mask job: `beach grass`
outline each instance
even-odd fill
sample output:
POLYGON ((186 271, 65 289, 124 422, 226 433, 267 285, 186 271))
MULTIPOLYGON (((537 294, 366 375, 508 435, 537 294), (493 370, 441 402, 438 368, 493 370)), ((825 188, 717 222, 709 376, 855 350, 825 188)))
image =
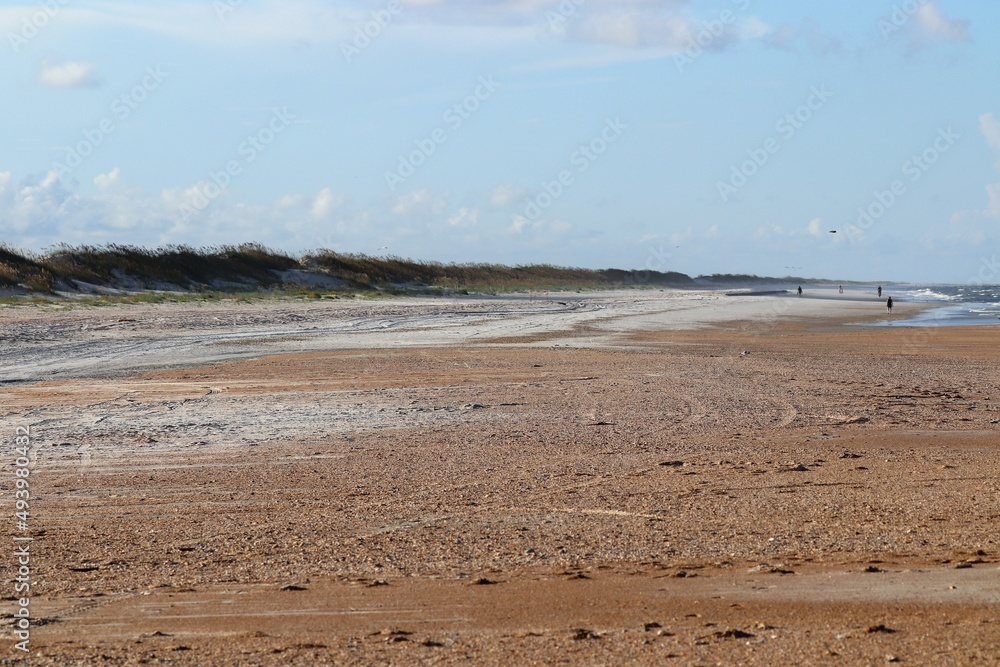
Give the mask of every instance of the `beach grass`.
POLYGON ((602 270, 541 264, 512 266, 484 263, 445 263, 319 250, 295 256, 254 243, 197 249, 177 244, 152 249, 129 245, 83 246, 58 245, 42 255, 0 245, 0 287, 16 293, 3 298, 13 304, 42 295, 70 294, 83 303, 162 302, 168 301, 227 298, 231 295, 253 295, 257 298, 273 298, 276 292, 286 297, 319 297, 360 293, 371 299, 381 295, 504 293, 523 291, 568 291, 636 287, 694 287, 693 279, 683 273, 610 269, 602 270), (288 279, 289 272, 300 272, 288 279))

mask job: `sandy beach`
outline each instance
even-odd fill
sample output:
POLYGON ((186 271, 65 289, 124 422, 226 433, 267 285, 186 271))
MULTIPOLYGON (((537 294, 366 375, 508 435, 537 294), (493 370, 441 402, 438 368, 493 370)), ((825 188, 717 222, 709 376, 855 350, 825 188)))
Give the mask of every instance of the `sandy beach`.
MULTIPOLYGON (((30 526, 11 535, 31 536, 30 664, 327 665, 485 664, 1000 665, 1000 327, 863 326, 890 319, 875 294, 831 288, 773 297, 662 290, 437 298, 287 300, 90 307, 37 306, 0 309, 1 408, 7 443, 20 426, 32 432, 30 526)), ((900 301, 890 318, 899 322, 927 305, 900 301)), ((0 487, 13 517, 15 477, 7 475, 0 487)), ((11 648, 17 640, 10 625, 3 634, 11 648)), ((7 663, 26 657, 12 648, 7 663)))

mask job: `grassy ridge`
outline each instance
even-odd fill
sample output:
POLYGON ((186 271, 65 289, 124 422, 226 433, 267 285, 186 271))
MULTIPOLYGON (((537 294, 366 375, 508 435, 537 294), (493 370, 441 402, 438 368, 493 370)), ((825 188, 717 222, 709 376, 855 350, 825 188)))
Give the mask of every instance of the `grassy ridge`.
POLYGON ((444 264, 436 262, 421 262, 393 257, 379 258, 358 254, 343 254, 325 251, 316 255, 307 255, 302 259, 306 265, 318 267, 323 273, 365 286, 380 286, 404 284, 450 288, 505 290, 509 289, 587 287, 652 284, 661 285, 690 285, 693 281, 685 274, 675 273, 625 271, 614 269, 600 270, 560 267, 545 264, 518 266, 479 263, 457 264, 444 264))
POLYGON ((126 245, 90 246, 59 246, 43 255, 25 253, 4 245, 0 247, 0 287, 24 287, 34 292, 51 293, 55 290, 81 291, 81 283, 111 288, 196 290, 217 289, 253 291, 286 287, 280 272, 296 269, 337 279, 348 289, 378 289, 408 287, 491 290, 544 289, 654 285, 690 286, 694 283, 687 275, 675 272, 608 270, 557 267, 549 265, 509 266, 494 264, 449 264, 416 261, 394 257, 373 257, 361 254, 345 254, 324 250, 305 254, 299 258, 252 243, 242 245, 197 249, 186 246, 168 246, 152 249, 126 245))
POLYGON ((53 274, 45 265, 28 256, 24 255, 5 245, 0 245, 0 287, 14 287, 20 284, 33 291, 49 293, 53 288, 53 274))
POLYGON ((269 287, 280 282, 272 270, 284 270, 298 267, 298 261, 288 255, 270 250, 257 243, 198 250, 185 246, 167 246, 152 250, 133 246, 121 245, 72 247, 63 245, 39 260, 45 266, 64 281, 71 280, 106 286, 120 286, 125 283, 137 283, 146 289, 165 284, 184 289, 189 289, 222 281, 269 287))

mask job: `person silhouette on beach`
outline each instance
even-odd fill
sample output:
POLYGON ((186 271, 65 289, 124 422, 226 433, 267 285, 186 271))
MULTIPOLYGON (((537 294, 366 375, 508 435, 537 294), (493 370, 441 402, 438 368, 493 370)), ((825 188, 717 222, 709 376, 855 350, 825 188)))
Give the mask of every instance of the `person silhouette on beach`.
POLYGON ((878 297, 881 297, 882 295, 882 287, 880 286, 878 286, 877 291, 878 297))
POLYGON ((840 285, 839 288, 839 293, 842 294, 843 294, 844 290, 842 285, 840 285))
POLYGON ((887 309, 887 313, 891 315, 892 310, 893 306, 893 301, 891 295, 887 300, 886 305, 887 309))
POLYGON ((800 285, 797 290, 798 296, 801 296, 803 292, 803 291, 800 285))

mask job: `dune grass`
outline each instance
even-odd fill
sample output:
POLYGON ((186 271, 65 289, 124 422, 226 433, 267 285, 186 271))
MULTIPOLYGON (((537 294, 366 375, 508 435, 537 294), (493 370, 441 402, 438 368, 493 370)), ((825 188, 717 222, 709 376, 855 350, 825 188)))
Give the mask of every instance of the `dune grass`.
POLYGON ((347 254, 322 251, 302 257, 305 264, 317 267, 328 275, 335 276, 361 286, 397 286, 402 285, 435 287, 457 290, 462 289, 478 291, 506 291, 530 289, 568 289, 614 287, 628 285, 690 285, 694 282, 685 274, 648 271, 629 271, 614 269, 599 270, 543 264, 512 266, 483 263, 447 264, 436 262, 418 262, 397 257, 380 258, 359 254, 347 254))
POLYGON ((0 247, 0 287, 15 287, 19 285, 23 285, 33 292, 48 293, 52 292, 54 276, 50 269, 29 254, 21 252, 3 243, 0 247))
POLYGON ((194 299, 211 299, 227 293, 273 293, 302 298, 322 298, 329 289, 316 291, 300 284, 285 284, 281 272, 295 269, 336 279, 342 290, 398 294, 456 292, 504 292, 530 290, 565 290, 652 286, 693 286, 693 281, 685 274, 670 272, 584 269, 543 264, 516 266, 483 263, 449 264, 319 250, 296 257, 253 243, 197 249, 177 244, 152 249, 128 245, 87 246, 60 245, 41 256, 0 245, 0 287, 19 288, 33 294, 52 294, 56 291, 91 292, 94 287, 128 291, 127 295, 88 297, 87 302, 104 303, 126 301, 158 302, 182 299, 179 293, 197 293, 194 299))
POLYGON ((54 274, 66 281, 70 280, 105 286, 125 285, 132 283, 148 289, 167 286, 183 289, 189 289, 222 281, 237 284, 246 283, 248 288, 272 286, 280 282, 273 270, 296 268, 299 263, 295 258, 266 248, 258 244, 246 244, 238 246, 225 246, 198 250, 187 246, 165 246, 154 250, 129 245, 89 246, 73 247, 62 244, 39 261, 54 274))

